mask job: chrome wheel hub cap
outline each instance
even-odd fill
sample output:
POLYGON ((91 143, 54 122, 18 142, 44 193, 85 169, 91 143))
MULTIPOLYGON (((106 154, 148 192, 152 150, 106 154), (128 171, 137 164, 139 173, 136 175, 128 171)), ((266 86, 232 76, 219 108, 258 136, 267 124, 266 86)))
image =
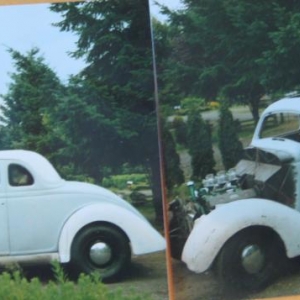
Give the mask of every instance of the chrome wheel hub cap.
POLYGON ((243 250, 241 254, 242 264, 246 272, 250 274, 255 274, 259 272, 262 268, 264 264, 265 260, 265 257, 261 249, 258 245, 247 245, 243 250))
POLYGON ((112 256, 112 252, 111 249, 106 243, 102 242, 97 242, 90 247, 89 255, 92 262, 98 265, 104 265, 109 262, 112 256))

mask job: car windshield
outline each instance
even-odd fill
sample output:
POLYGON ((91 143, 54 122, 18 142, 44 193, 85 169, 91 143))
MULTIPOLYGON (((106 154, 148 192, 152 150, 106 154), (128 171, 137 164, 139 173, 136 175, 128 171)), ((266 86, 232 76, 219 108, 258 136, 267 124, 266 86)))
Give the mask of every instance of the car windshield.
POLYGON ((287 138, 293 140, 300 141, 300 134, 299 130, 300 126, 300 115, 295 113, 285 113, 279 112, 281 113, 276 113, 268 115, 264 120, 262 124, 261 130, 259 136, 260 138, 277 137, 287 138))

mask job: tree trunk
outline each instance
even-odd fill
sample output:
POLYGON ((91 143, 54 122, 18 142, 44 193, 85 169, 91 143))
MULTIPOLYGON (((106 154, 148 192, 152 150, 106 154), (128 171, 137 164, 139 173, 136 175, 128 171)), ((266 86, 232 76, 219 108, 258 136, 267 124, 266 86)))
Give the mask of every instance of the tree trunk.
POLYGON ((259 119, 259 105, 260 101, 257 97, 255 100, 251 99, 249 101, 249 105, 252 116, 255 122, 256 125, 259 119))

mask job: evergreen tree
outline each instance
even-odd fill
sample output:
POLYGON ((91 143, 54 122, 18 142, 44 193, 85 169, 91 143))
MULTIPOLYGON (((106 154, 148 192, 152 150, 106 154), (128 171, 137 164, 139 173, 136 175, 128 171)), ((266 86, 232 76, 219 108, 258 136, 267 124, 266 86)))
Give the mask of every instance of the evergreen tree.
POLYGON ((213 155, 213 153, 210 124, 205 123, 199 111, 192 111, 188 116, 187 129, 187 133, 189 153, 191 156, 191 161, 193 172, 193 178, 197 180, 205 177, 209 173, 214 172, 215 161, 213 155))
POLYGON ((89 108, 84 108, 84 113, 88 113, 91 118, 90 132, 85 131, 83 141, 79 141, 78 149, 85 149, 86 169, 94 169, 98 165, 111 162, 116 166, 128 162, 132 164, 143 164, 148 167, 152 185, 155 210, 158 219, 162 218, 162 204, 161 197, 156 114, 153 94, 154 88, 149 7, 148 0, 113 0, 109 1, 94 1, 75 3, 61 3, 52 5, 50 10, 62 14, 62 21, 56 24, 62 31, 70 31, 78 35, 77 49, 72 55, 76 58, 80 58, 86 60, 86 66, 76 79, 83 82, 79 85, 87 86, 92 90, 92 94, 83 96, 88 102, 89 108), (86 147, 96 143, 98 147, 93 149, 86 147), (109 149, 102 157, 105 149, 109 149), (92 117, 92 111, 96 112, 92 117))
POLYGON ((163 146, 164 164, 164 168, 166 176, 166 185, 168 190, 170 191, 175 185, 179 185, 183 183, 184 183, 184 177, 183 172, 180 168, 180 158, 177 152, 176 151, 176 145, 172 135, 164 122, 162 125, 162 140, 163 146))
POLYGON ((234 121, 233 116, 226 101, 222 101, 220 108, 220 115, 218 123, 218 145, 221 152, 223 164, 226 170, 235 166, 240 159, 242 154, 243 148, 242 144, 238 138, 238 133, 236 124, 234 121))
POLYGON ((177 143, 183 146, 187 146, 187 127, 182 117, 175 117, 173 121, 173 126, 175 134, 175 138, 177 143))
POLYGON ((206 99, 214 99, 220 95, 239 103, 243 103, 248 105, 255 121, 259 119, 259 105, 261 97, 270 91, 267 86, 270 78, 278 77, 282 79, 282 84, 286 83, 288 77, 295 82, 299 71, 299 62, 294 59, 299 47, 299 35, 296 34, 299 22, 299 3, 295 1, 285 1, 279 0, 273 1, 221 0, 181 0, 185 8, 174 12, 166 12, 170 19, 172 51, 169 56, 170 60, 165 73, 173 75, 166 81, 166 85, 172 85, 177 93, 184 93, 188 96, 200 96, 206 99), (294 74, 289 77, 285 74, 294 74))
POLYGON ((49 157, 63 144, 62 137, 57 125, 53 126, 51 118, 56 106, 63 94, 64 88, 56 75, 46 64, 41 56, 39 56, 39 50, 35 48, 24 54, 9 48, 15 67, 15 71, 11 76, 12 81, 6 95, 2 95, 4 105, 1 106, 3 113, 1 120, 6 125, 3 129, 2 148, 21 148, 36 151, 49 157))

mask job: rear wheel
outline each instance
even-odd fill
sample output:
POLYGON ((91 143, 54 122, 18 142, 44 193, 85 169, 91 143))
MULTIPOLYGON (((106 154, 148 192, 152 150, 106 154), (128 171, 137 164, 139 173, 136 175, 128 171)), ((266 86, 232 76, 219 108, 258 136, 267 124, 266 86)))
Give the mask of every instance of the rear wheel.
POLYGON ((103 281, 109 282, 117 280, 128 265, 130 261, 131 252, 130 249, 129 242, 126 236, 116 228, 106 225, 93 225, 95 226, 88 227, 80 231, 75 238, 71 250, 71 266, 79 273, 81 272, 89 274, 95 271, 99 273, 103 281))
POLYGON ((220 278, 223 282, 226 288, 238 290, 258 290, 264 287, 278 276, 280 268, 280 262, 283 261, 284 255, 284 248, 282 243, 274 233, 263 230, 243 230, 235 235, 225 244, 218 257, 217 262, 217 271, 220 278))

